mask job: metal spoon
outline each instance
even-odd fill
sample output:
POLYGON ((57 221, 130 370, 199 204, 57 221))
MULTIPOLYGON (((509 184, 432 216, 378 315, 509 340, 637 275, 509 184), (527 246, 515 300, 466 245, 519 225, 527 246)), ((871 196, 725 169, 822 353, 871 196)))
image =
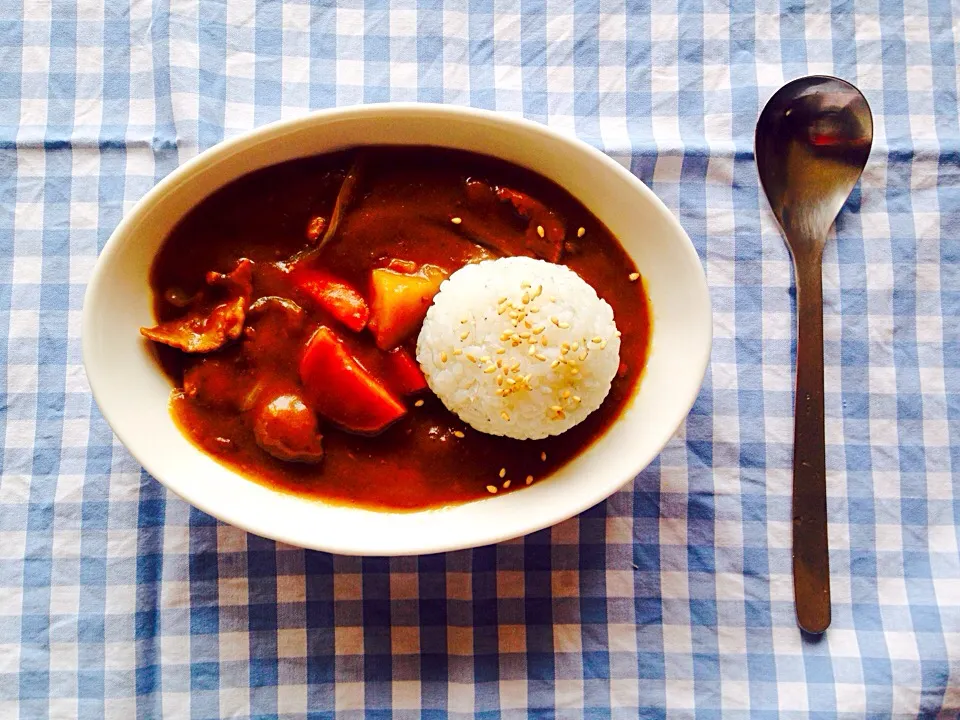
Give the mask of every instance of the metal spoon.
POLYGON ((816 635, 825 631, 831 620, 827 526, 823 386, 822 255, 828 231, 861 175, 872 145, 873 123, 870 109, 860 90, 842 80, 824 75, 796 79, 779 89, 762 110, 755 134, 755 156, 761 182, 784 234, 793 259, 797 290, 798 327, 793 479, 793 567, 796 611, 799 627, 816 635))

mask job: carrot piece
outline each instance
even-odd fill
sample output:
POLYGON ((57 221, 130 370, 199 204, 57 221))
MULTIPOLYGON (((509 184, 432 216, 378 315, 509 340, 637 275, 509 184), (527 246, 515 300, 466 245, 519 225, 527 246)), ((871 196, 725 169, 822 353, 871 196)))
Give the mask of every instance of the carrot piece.
POLYGON ((399 347, 387 353, 385 367, 392 385, 406 395, 419 392, 427 388, 427 383, 424 375, 419 365, 412 355, 404 347, 399 347))
POLYGON ((295 280, 298 288, 341 323, 354 332, 360 332, 365 327, 370 316, 370 309, 363 297, 348 283, 324 272, 313 270, 296 272, 295 280))
POLYGON ((300 364, 300 377, 309 401, 319 414, 347 430, 364 434, 377 434, 407 413, 404 405, 351 356, 340 337, 328 327, 320 326, 308 342, 300 364))

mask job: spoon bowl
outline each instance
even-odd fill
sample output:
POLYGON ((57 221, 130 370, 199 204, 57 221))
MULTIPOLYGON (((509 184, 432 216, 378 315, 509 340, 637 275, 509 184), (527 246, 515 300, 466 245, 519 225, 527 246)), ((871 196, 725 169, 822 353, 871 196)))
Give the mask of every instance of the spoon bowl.
POLYGON ((829 558, 827 528, 823 379, 822 254, 829 230, 861 175, 872 147, 873 123, 868 103, 858 89, 845 81, 824 75, 795 79, 776 92, 761 112, 756 131, 755 154, 760 180, 792 255, 796 280, 798 321, 793 483, 793 566, 796 612, 800 627, 809 633, 822 634, 830 624, 829 558))
POLYGON ((761 182, 774 213, 784 232, 788 246, 794 256, 820 255, 830 228, 861 175, 871 149, 873 134, 872 114, 865 98, 859 90, 845 80, 824 76, 810 76, 791 81, 776 92, 762 111, 756 128, 756 158, 761 182))

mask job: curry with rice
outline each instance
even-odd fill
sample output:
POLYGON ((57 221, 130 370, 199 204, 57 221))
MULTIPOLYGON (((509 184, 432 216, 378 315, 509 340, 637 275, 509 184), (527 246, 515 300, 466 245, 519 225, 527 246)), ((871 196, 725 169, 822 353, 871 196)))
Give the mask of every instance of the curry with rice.
POLYGON ((165 240, 150 273, 157 326, 143 329, 172 383, 171 413, 181 431, 197 446, 241 475, 281 490, 333 502, 387 510, 414 510, 464 502, 519 489, 549 475, 597 440, 624 409, 638 384, 648 350, 650 319, 648 301, 635 265, 609 230, 565 190, 533 172, 487 156, 437 148, 374 146, 287 162, 250 173, 200 201, 165 240), (441 284, 463 266, 517 255, 565 265, 587 282, 614 311, 620 344, 620 367, 600 408, 564 433, 537 440, 520 440, 478 432, 449 410, 430 390, 416 353, 418 332, 441 284))

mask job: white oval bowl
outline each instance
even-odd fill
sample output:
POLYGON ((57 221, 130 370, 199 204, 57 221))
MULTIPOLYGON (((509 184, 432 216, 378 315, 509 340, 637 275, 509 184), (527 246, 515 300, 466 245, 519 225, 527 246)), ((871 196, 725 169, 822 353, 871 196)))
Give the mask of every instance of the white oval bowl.
POLYGON ((700 389, 710 354, 712 323, 708 289, 699 257, 680 224, 652 192, 624 168, 594 148, 538 124, 485 111, 438 105, 384 104, 328 110, 259 128, 213 147, 178 168, 142 198, 115 229, 98 260, 87 289, 83 311, 82 349, 89 383, 102 413, 121 441, 149 473, 182 498, 211 515, 256 534, 295 545, 349 555, 407 555, 448 551, 499 542, 554 525, 604 500, 637 475, 653 460, 684 420, 700 389), (396 513, 329 504, 277 491, 236 474, 193 446, 177 428, 167 410, 171 387, 138 328, 154 323, 149 277, 150 266, 162 242, 186 212, 218 188, 254 170, 277 163, 363 144, 431 145, 489 154, 534 170, 565 188, 605 223, 635 261, 646 283, 653 314, 651 349, 637 392, 625 411, 599 440, 552 476, 520 491, 441 509, 396 513))

